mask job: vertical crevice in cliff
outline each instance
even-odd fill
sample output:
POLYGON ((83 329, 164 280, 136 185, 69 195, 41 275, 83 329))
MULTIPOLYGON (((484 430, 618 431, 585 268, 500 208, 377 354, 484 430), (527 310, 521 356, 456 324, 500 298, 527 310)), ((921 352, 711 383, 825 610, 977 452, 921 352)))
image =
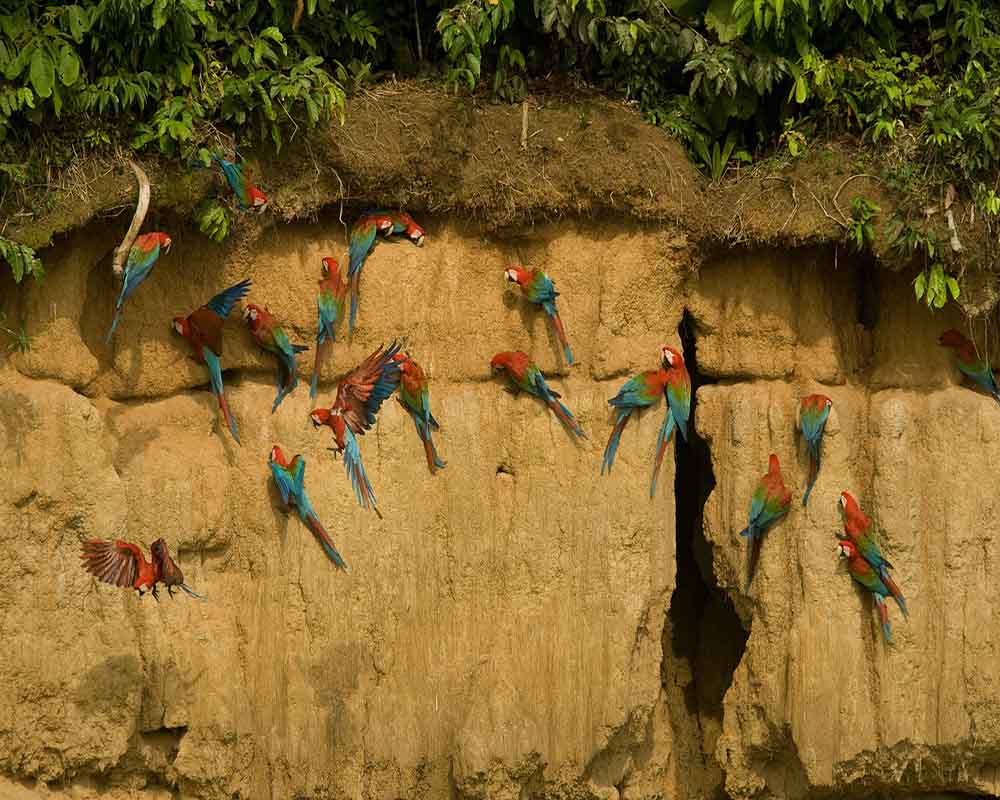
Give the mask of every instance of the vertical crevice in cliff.
POLYGON ((722 728, 722 701, 745 650, 747 636, 726 594, 718 587, 712 570, 711 553, 702 528, 703 508, 716 483, 708 445, 696 432, 698 387, 714 382, 699 373, 696 350, 696 322, 686 309, 679 330, 685 361, 692 379, 692 405, 687 442, 677 436, 675 448, 676 583, 662 634, 663 657, 661 678, 675 736, 675 745, 687 796, 724 798, 724 775, 714 756, 715 745, 722 728))

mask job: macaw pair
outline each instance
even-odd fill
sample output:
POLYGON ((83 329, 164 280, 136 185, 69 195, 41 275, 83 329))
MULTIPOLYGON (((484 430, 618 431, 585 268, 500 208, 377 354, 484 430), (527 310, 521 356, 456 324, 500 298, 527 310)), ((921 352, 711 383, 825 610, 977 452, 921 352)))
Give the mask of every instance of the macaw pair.
POLYGON ((566 428, 581 438, 586 438, 586 435, 569 409, 559 401, 560 395, 548 386, 540 370, 530 359, 528 355, 521 351, 506 351, 495 354, 491 360, 491 369, 494 374, 506 373, 511 385, 505 390, 513 394, 523 391, 542 399, 566 428))
POLYGON ((251 172, 249 168, 245 167, 244 162, 235 162, 222 157, 217 154, 211 154, 212 161, 220 167, 227 182, 234 195, 241 210, 251 209, 259 213, 265 209, 268 203, 268 198, 251 181, 251 172))
POLYGON ((616 420, 604 452, 601 473, 611 472, 622 433, 632 415, 659 402, 661 396, 666 396, 667 402, 664 419, 657 440, 657 447, 650 489, 650 497, 654 497, 659 472, 668 443, 676 426, 686 442, 691 405, 691 380, 682 355, 676 348, 665 346, 661 348, 661 365, 659 369, 646 371, 630 378, 608 402, 616 411, 616 420))
POLYGON ((215 394, 224 418, 235 441, 240 444, 239 435, 224 392, 221 368, 222 342, 222 331, 224 323, 234 305, 246 295, 252 283, 246 279, 218 293, 204 305, 186 317, 174 317, 173 330, 188 340, 193 352, 193 359, 208 366, 212 392, 215 394))
POLYGON ((281 496, 282 504, 286 511, 295 510, 301 520, 317 538, 326 554, 337 568, 347 571, 347 566, 312 507, 304 488, 305 459, 300 455, 295 455, 289 463, 279 445, 274 445, 269 456, 269 466, 272 476, 281 496))
POLYGON ((505 276, 507 280, 520 286, 524 297, 534 304, 541 306, 551 321, 557 337, 562 347, 567 364, 572 365, 574 361, 573 354, 567 339, 564 327, 557 310, 555 302, 559 294, 555 289, 554 283, 548 275, 540 269, 536 268, 530 271, 520 264, 516 264, 505 270, 505 276))
POLYGON ((277 377, 278 391, 272 406, 273 414, 284 398, 294 390, 298 384, 296 355, 307 350, 307 346, 292 343, 285 329, 268 310, 250 302, 246 307, 244 315, 254 340, 262 349, 278 356, 278 373, 277 377))
POLYGON ((159 538, 150 546, 151 560, 147 561, 143 552, 139 546, 122 540, 87 539, 81 543, 81 560, 85 570, 103 582, 116 586, 135 590, 140 598, 145 593, 149 593, 158 601, 157 584, 162 582, 167 588, 168 594, 172 597, 176 587, 193 597, 205 600, 204 595, 199 594, 185 583, 183 573, 172 559, 164 539, 159 538))
POLYGON ((426 232, 407 213, 400 211, 370 210, 363 213, 349 230, 349 255, 348 278, 350 290, 349 330, 352 334, 356 324, 361 270, 376 243, 378 233, 382 234, 385 240, 391 241, 392 236, 402 235, 418 246, 422 246, 426 232))
POLYGON ((161 254, 168 253, 172 243, 171 237, 164 232, 153 232, 140 235, 135 239, 129 251, 122 275, 122 285, 117 301, 112 323, 106 338, 106 344, 109 344, 122 317, 124 303, 135 292, 138 287, 149 275, 161 254))
POLYGON ((939 336, 939 345, 951 348, 955 357, 954 361, 955 365, 963 375, 985 390, 1000 404, 1000 392, 991 367, 987 359, 979 356, 974 343, 958 331, 954 329, 949 329, 939 336))
POLYGON ((890 597, 894 599, 904 616, 908 616, 905 598, 889 573, 893 566, 883 555, 873 532, 871 519, 862 512, 855 499, 849 492, 843 491, 839 503, 844 519, 844 531, 838 546, 839 555, 846 559, 848 570, 852 578, 871 593, 875 601, 886 642, 892 644, 892 633, 885 600, 890 597))

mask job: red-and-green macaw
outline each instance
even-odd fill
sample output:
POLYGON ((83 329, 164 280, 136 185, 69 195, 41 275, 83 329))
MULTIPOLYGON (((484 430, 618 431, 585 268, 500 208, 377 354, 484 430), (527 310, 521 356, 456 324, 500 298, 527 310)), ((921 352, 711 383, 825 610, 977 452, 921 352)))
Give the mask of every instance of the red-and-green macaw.
POLYGON ((567 339, 564 327, 556 307, 556 298, 560 295, 555 289, 553 281, 545 272, 537 268, 529 270, 520 264, 516 264, 505 270, 505 276, 507 280, 520 286, 523 294, 529 301, 542 307, 551 321, 558 339, 563 348, 565 359, 570 366, 574 363, 573 354, 567 339))
POLYGON ((747 592, 755 572, 763 537, 772 524, 788 513, 791 501, 791 494, 784 486, 778 458, 773 452, 769 457, 768 471, 760 480, 753 494, 748 519, 748 526, 739 534, 749 539, 750 552, 748 574, 744 591, 747 592))
POLYGON ((371 507, 381 519, 371 484, 364 470, 356 435, 362 435, 376 422, 376 415, 382 404, 398 386, 400 379, 400 365, 394 358, 400 346, 395 341, 385 351, 381 346, 339 382, 334 401, 330 408, 316 408, 309 415, 315 427, 326 425, 333 431, 336 446, 335 453, 343 453, 345 466, 359 503, 364 508, 371 507))
POLYGON ((677 349, 665 345, 661 351, 663 369, 666 373, 664 390, 667 400, 667 406, 657 441, 657 447, 650 489, 650 497, 654 497, 659 471, 675 424, 683 439, 687 442, 687 432, 690 415, 692 391, 691 380, 682 355, 677 349))
POLYGON ((315 399, 321 367, 330 344, 336 341, 335 325, 342 318, 346 299, 347 283, 342 279, 338 262, 329 256, 322 259, 322 278, 319 282, 319 290, 317 298, 318 318, 315 360, 310 389, 310 398, 315 399))
POLYGON ((151 560, 147 561, 142 550, 138 545, 121 540, 88 539, 81 543, 81 559, 84 569, 99 580, 112 585, 135 590, 140 597, 145 593, 149 593, 158 601, 157 583, 163 583, 167 588, 168 594, 173 598, 174 588, 179 588, 189 595, 198 599, 206 599, 204 595, 195 591, 185 583, 183 573, 170 556, 165 539, 159 538, 150 545, 151 560))
POLYGON ((377 209, 364 212, 365 216, 382 217, 388 217, 392 222, 392 227, 387 229, 380 227, 381 231, 387 239, 393 236, 403 236, 418 246, 422 246, 425 236, 425 231, 408 213, 398 210, 391 210, 377 209))
POLYGON ((506 372, 511 384, 510 392, 525 391, 532 395, 543 399, 560 421, 571 431, 580 437, 586 438, 586 435, 568 408, 557 399, 562 396, 549 388, 541 372, 525 353, 521 351, 498 352, 491 360, 491 368, 494 373, 506 372))
POLYGON ((429 405, 429 383, 426 375, 420 365, 407 354, 398 353, 393 357, 400 365, 399 403, 408 411, 414 422, 418 436, 423 444, 429 470, 433 474, 439 469, 445 467, 446 463, 439 458, 431 433, 439 429, 438 423, 431 413, 429 405))
POLYGON ((949 329, 939 336, 939 345, 951 348, 955 356, 955 365, 963 375, 967 377, 984 389, 1000 403, 1000 389, 997 384, 991 367, 988 361, 978 355, 974 344, 961 333, 954 329, 949 329))
POLYGON ((845 491, 840 494, 839 504, 844 518, 844 533, 841 538, 849 539, 878 575, 880 579, 896 602, 904 616, 908 616, 906 601, 901 591, 892 578, 889 571, 893 566, 883 555, 873 530, 871 519, 863 513, 854 497, 849 492, 845 491))
POLYGON ((171 236, 159 231, 138 235, 129 251, 122 278, 122 285, 111 326, 105 341, 109 344, 121 318, 125 301, 133 294, 141 282, 148 276, 160 255, 168 252, 172 243, 171 236))
POLYGON ((872 566, 861 554, 852 541, 848 540, 841 540, 838 545, 838 551, 841 557, 846 559, 849 573, 853 579, 871 593, 875 602, 878 611, 885 640, 887 644, 893 644, 892 633, 885 599, 890 596, 890 592, 872 566))
POLYGON ((832 407, 832 399, 822 394, 811 394, 801 399, 798 418, 798 425, 806 441, 810 462, 808 484, 801 503, 805 506, 817 478, 821 460, 821 446, 824 429, 832 407))
POLYGON ((291 343, 286 330, 269 311, 251 302, 245 307, 244 315, 254 340, 265 351, 275 354, 278 358, 278 390, 272 406, 273 414, 285 397, 295 389, 298 382, 295 355, 308 350, 308 346, 291 343))
POLYGON ((275 445, 270 452, 269 467, 276 485, 279 490, 284 508, 297 511, 299 517, 319 541, 325 553, 336 566, 346 571, 347 565, 337 550, 331 538, 315 513, 304 490, 304 481, 305 459, 300 455, 295 455, 289 464, 280 446, 275 445))
POLYGON ((245 167, 243 162, 235 163, 216 154, 212 154, 212 159, 221 169, 242 210, 252 209, 261 213, 267 205, 268 199, 251 181, 251 170, 245 167))
MULTIPOLYGON (((601 470, 601 474, 610 473, 614 463, 621 436, 627 423, 633 414, 640 409, 650 407, 658 403, 665 392, 667 376, 666 369, 662 368, 647 371, 634 376, 624 383, 616 395, 607 402, 616 409, 616 420, 604 452, 601 470)), ((669 418, 669 408, 667 412, 669 418)))
POLYGON ((393 219, 387 214, 381 215, 364 215, 355 222, 349 233, 349 255, 348 278, 350 289, 349 331, 353 332, 356 322, 359 293, 360 274, 365 262, 375 245, 377 232, 381 231, 387 235, 393 230, 393 219))
POLYGON ((251 285, 250 279, 245 279, 214 296, 208 303, 186 317, 174 317, 172 328, 190 342, 195 360, 201 363, 205 363, 209 370, 211 387, 218 400, 220 408, 235 441, 240 443, 235 421, 232 416, 224 393, 220 361, 222 353, 222 331, 224 322, 235 304, 246 295, 251 285))

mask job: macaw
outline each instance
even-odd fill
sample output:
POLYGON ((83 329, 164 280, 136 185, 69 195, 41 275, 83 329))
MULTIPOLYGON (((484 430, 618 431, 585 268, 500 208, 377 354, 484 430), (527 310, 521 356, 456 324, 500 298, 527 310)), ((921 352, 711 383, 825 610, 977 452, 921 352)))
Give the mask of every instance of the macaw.
POLYGON ((271 313, 257 305, 249 303, 243 313, 254 339, 261 348, 278 356, 279 363, 278 380, 278 391, 272 406, 272 415, 284 398, 296 388, 298 382, 295 355, 308 350, 307 346, 292 343, 283 327, 271 313))
POLYGON ((682 354, 675 348, 664 346, 661 351, 663 368, 666 372, 665 387, 664 391, 667 398, 667 406, 657 441, 657 447, 650 489, 650 497, 654 497, 659 471, 675 424, 686 442, 690 416, 692 389, 690 377, 682 354))
POLYGON ((873 535, 871 519, 862 512, 854 497, 849 492, 845 491, 840 494, 839 504, 844 518, 844 535, 839 538, 849 539, 864 558, 873 568, 896 602, 904 616, 908 616, 906 601, 901 591, 889 574, 892 565, 883 555, 876 539, 873 535))
POLYGON ((988 392, 1000 403, 1000 392, 989 363, 985 358, 979 357, 974 344, 961 333, 954 329, 949 329, 939 336, 939 345, 951 348, 955 355, 955 365, 962 373, 988 392))
POLYGON ((310 399, 314 399, 317 391, 319 375, 329 344, 336 341, 335 325, 343 315, 347 286, 341 275, 338 262, 329 256, 322 260, 322 278, 319 282, 319 290, 317 298, 318 318, 315 360, 310 389, 310 399))
POLYGON ((262 213, 268 203, 268 199, 251 181, 251 169, 244 169, 244 162, 237 163, 224 158, 214 153, 211 158, 221 169, 227 181, 237 200, 239 207, 244 210, 251 209, 262 213))
POLYGON ((506 390, 514 394, 521 390, 544 400, 549 407, 568 429, 580 437, 586 438, 586 435, 568 408, 557 399, 562 396, 549 388, 541 372, 523 351, 499 352, 491 360, 492 373, 506 372, 512 386, 506 390))
POLYGON ((353 332, 356 322, 359 291, 360 274, 365 262, 375 245, 377 232, 380 231, 387 235, 393 230, 394 222, 387 213, 378 215, 364 215, 355 222, 349 233, 349 255, 348 278, 350 286, 350 300, 349 331, 353 332))
POLYGON ((377 413, 383 403, 396 389, 400 380, 400 364, 394 358, 400 346, 394 341, 388 349, 378 348, 338 383, 334 401, 330 408, 316 408, 309 415, 315 427, 328 425, 333 432, 336 446, 334 452, 344 454, 345 469, 350 477, 359 504, 364 508, 371 507, 381 519, 371 484, 364 470, 356 435, 362 435, 374 425, 377 413))
POLYGON ((779 461, 776 455, 772 453, 769 457, 768 471, 760 480, 752 498, 748 519, 748 526, 739 534, 749 539, 750 551, 748 574, 744 591, 748 592, 755 570, 763 537, 772 524, 787 514, 791 503, 791 493, 786 489, 782 478, 779 461))
POLYGON ((519 285, 524 296, 531 302, 541 306, 550 319, 558 339, 563 348, 565 359, 570 366, 574 363, 573 354, 567 339, 564 327, 556 307, 555 301, 559 294, 555 289, 553 282, 545 272, 537 268, 530 271, 520 264, 516 264, 505 270, 505 276, 508 281, 519 285))
POLYGON ((805 438, 809 455, 810 463, 808 483, 802 502, 804 507, 817 478, 821 460, 821 446, 824 429, 832 407, 832 399, 822 394, 813 394, 802 398, 800 405, 798 419, 798 425, 805 438))
POLYGON ((347 566, 333 543, 331 538, 316 515, 304 490, 305 459, 300 455, 295 455, 289 464, 280 446, 276 445, 272 448, 269 458, 269 468, 280 493, 283 505, 287 511, 295 508, 300 519, 309 529, 320 543, 326 554, 337 567, 346 571, 347 566))
POLYGON ((434 475, 438 469, 445 467, 446 463, 439 458, 431 433, 439 429, 439 424, 430 412, 428 379, 422 368, 408 354, 398 353, 393 357, 400 365, 400 374, 399 403, 411 414, 417 433, 423 444, 429 470, 434 475))
POLYGON ((172 242, 171 237, 165 233, 153 232, 140 235, 135 239, 129 251, 123 273, 122 284, 111 326, 106 338, 106 343, 109 344, 120 321, 122 315, 124 302, 133 294, 140 284, 149 274, 161 254, 169 252, 172 242))
POLYGON ((251 285, 250 279, 245 279, 214 296, 208 303, 186 317, 175 317, 173 321, 173 329, 188 340, 193 350, 195 361, 206 364, 209 370, 212 391, 216 396, 225 419, 235 441, 240 444, 236 424, 231 414, 224 392, 220 362, 222 351, 222 331, 224 322, 235 304, 246 295, 251 285))
MULTIPOLYGON (((623 385, 615 396, 609 400, 608 404, 617 410, 615 423, 604 452, 601 471, 602 476, 606 470, 610 474, 616 455, 622 433, 631 416, 640 409, 650 407, 659 402, 665 391, 667 376, 666 369, 662 368, 648 371, 632 377, 623 385)), ((669 407, 667 413, 672 422, 669 407)))
POLYGON ((139 546, 122 540, 87 539, 81 543, 81 559, 85 570, 104 582, 117 586, 136 590, 140 597, 145 593, 149 593, 158 601, 157 583, 163 582, 172 598, 175 586, 197 599, 205 599, 203 595, 196 592, 184 582, 183 574, 170 557, 165 540, 160 537, 151 546, 151 561, 147 561, 143 552, 139 546))
POLYGON ((879 615, 886 644, 893 644, 892 633, 885 599, 890 595, 890 591, 886 586, 870 563, 863 557, 852 541, 848 540, 841 540, 838 545, 839 555, 847 560, 848 571, 853 579, 869 591, 873 596, 879 615))

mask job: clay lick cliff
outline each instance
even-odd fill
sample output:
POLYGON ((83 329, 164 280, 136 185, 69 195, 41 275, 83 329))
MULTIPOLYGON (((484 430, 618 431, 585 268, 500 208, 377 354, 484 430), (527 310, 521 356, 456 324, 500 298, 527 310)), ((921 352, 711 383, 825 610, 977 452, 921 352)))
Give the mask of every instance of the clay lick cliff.
POLYGON ((996 455, 1000 442, 1000 410, 989 396, 963 387, 937 334, 967 324, 958 307, 932 315, 913 301, 909 278, 847 251, 824 217, 772 183, 768 207, 705 190, 672 141, 615 107, 580 134, 572 110, 550 110, 528 153, 518 153, 519 113, 497 106, 443 132, 428 112, 408 158, 393 143, 411 117, 353 112, 322 158, 295 173, 264 164, 258 178, 273 200, 265 214, 243 217, 229 242, 215 246, 186 222, 204 175, 178 187, 150 165, 154 196, 145 230, 169 230, 174 244, 131 300, 111 346, 104 343, 117 289, 107 259, 128 223, 94 209, 128 202, 132 176, 119 168, 114 189, 53 229, 44 283, 1 283, 3 310, 27 326, 32 349, 3 358, 0 379, 0 797, 162 800, 169 798, 819 798, 996 796, 1000 791, 1000 550, 996 455), (342 325, 318 391, 328 401, 338 376, 396 337, 430 374, 437 446, 448 467, 432 477, 407 412, 390 398, 362 446, 383 519, 359 507, 325 433, 309 424, 312 352, 299 359, 301 384, 272 415, 274 360, 255 346, 239 313, 228 320, 222 368, 242 447, 224 429, 202 365, 194 363, 169 322, 242 278, 300 342, 314 344, 316 284, 323 256, 346 257, 346 227, 368 203, 406 207, 428 232, 423 247, 379 244, 365 266, 358 326, 350 338, 342 325), (693 379, 693 406, 688 441, 673 437, 654 498, 647 493, 662 404, 628 423, 611 476, 599 472, 613 417, 607 402, 628 376, 656 366, 662 344, 682 351, 693 379), (94 581, 79 565, 80 540, 98 536, 150 543, 162 535, 189 583, 209 597, 152 600, 94 581), (886 646, 869 598, 853 583, 836 551, 844 489, 874 517, 910 607, 907 621, 893 608, 894 643, 886 646), (299 520, 282 512, 266 461, 274 443, 307 457, 309 497, 351 569, 337 571, 299 520), (788 515, 768 532, 750 591, 745 592, 747 503, 772 451, 794 496, 788 515), (578 441, 537 399, 506 394, 488 366, 497 350, 528 351, 589 435, 578 441), (513 262, 544 268, 557 283, 560 312, 578 364, 568 367, 547 320, 503 280, 513 262), (818 392, 833 398, 818 482, 802 507, 809 458, 795 423, 800 398, 818 392), (476 151, 499 143, 501 171, 486 176, 476 151))

